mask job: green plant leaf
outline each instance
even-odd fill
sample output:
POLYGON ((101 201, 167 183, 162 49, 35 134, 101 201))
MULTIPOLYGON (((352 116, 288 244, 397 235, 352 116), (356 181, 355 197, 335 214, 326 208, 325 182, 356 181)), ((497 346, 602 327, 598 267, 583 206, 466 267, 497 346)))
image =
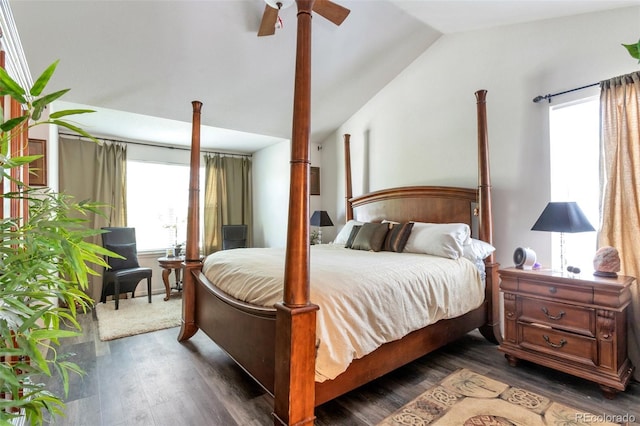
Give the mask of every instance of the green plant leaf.
POLYGON ((88 138, 97 143, 100 143, 98 139, 91 135, 87 132, 79 127, 65 121, 54 119, 50 120, 49 119, 47 123, 54 124, 64 127, 77 133, 84 137, 88 138))
POLYGON ((35 121, 41 120, 40 119, 41 117, 43 112, 46 107, 46 105, 39 105, 34 107, 31 114, 31 118, 35 121))
POLYGON ((43 352, 40 350, 39 341, 38 341, 31 338, 25 342, 20 343, 21 347, 24 347, 24 345, 28 345, 30 347, 29 354, 29 359, 30 365, 36 365, 41 373, 51 376, 51 372, 49 368, 49 364, 43 355, 43 352))
POLYGON ((37 321, 41 318, 43 313, 50 308, 46 307, 43 307, 34 313, 28 320, 24 322, 18 330, 18 332, 24 333, 26 331, 33 327, 36 322, 37 321))
POLYGON ((65 396, 68 396, 69 373, 70 371, 82 376, 86 374, 79 366, 73 363, 67 361, 63 361, 58 364, 59 368, 60 366, 59 371, 63 377, 63 381, 65 396))
POLYGON ((60 60, 57 60, 49 66, 38 78, 30 90, 30 94, 33 96, 39 96, 42 92, 48 83, 56 68, 60 60))
POLYGON ((0 95, 5 95, 5 94, 10 96, 22 104, 26 104, 28 102, 25 98, 25 90, 16 82, 15 82, 3 68, 0 68, 0 95))
POLYGON ((23 116, 11 119, 6 121, 0 125, 0 130, 3 132, 8 132, 12 130, 21 124, 28 120, 29 116, 27 115, 23 115, 23 116))
POLYGON ((95 110, 83 109, 74 109, 70 110, 66 110, 54 112, 48 115, 52 119, 57 119, 65 116, 82 114, 87 113, 92 113, 96 112, 95 110))
POLYGON ((640 62, 640 38, 637 43, 633 44, 622 44, 627 50, 630 55, 634 58, 639 60, 639 64, 640 62))
POLYGON ((33 107, 36 108, 42 107, 43 108, 50 104, 52 102, 58 99, 68 92, 71 89, 64 89, 59 91, 51 93, 35 100, 32 103, 33 107))
POLYGON ((50 339, 56 339, 68 337, 76 337, 80 335, 77 331, 69 330, 54 330, 40 329, 36 329, 31 332, 31 337, 34 338, 43 340, 50 339))
POLYGON ((42 157, 42 155, 33 155, 35 156, 30 156, 14 157, 7 159, 5 163, 5 167, 11 169, 9 168, 19 167, 28 164, 37 159, 42 157))

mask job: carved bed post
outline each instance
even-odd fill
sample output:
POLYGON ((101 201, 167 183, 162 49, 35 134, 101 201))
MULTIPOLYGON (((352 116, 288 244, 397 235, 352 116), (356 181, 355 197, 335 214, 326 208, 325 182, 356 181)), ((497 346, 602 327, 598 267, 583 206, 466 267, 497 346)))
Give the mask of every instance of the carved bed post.
MULTIPOLYGON (((475 94, 477 99, 478 153, 479 231, 479 238, 484 241, 493 244, 491 188, 487 122, 486 105, 486 90, 478 90, 475 94)), ((501 341, 499 303, 499 279, 498 274, 499 264, 495 262, 493 253, 485 259, 486 278, 488 309, 487 324, 479 330, 485 338, 496 343, 501 341)))
POLYGON ((350 134, 344 134, 345 166, 345 180, 346 184, 345 195, 345 221, 353 220, 353 208, 350 201, 352 197, 352 176, 351 169, 350 146, 350 134))
POLYGON ((195 323, 195 286, 193 273, 202 268, 199 251, 199 181, 200 159, 200 135, 201 111, 202 103, 198 101, 193 101, 192 137, 190 163, 190 176, 187 227, 187 244, 185 250, 185 260, 182 273, 183 278, 182 307, 183 311, 181 329, 177 341, 182 341, 190 338, 197 332, 198 328, 195 323))
POLYGON ((317 306, 310 304, 310 278, 309 201, 310 197, 309 182, 310 165, 309 156, 311 109, 310 103, 311 91, 311 16, 314 0, 296 0, 298 9, 296 62, 292 135, 290 189, 288 224, 284 280, 284 301, 276 305, 276 326, 274 404, 274 425, 312 425, 314 421, 315 391, 315 339, 317 306))

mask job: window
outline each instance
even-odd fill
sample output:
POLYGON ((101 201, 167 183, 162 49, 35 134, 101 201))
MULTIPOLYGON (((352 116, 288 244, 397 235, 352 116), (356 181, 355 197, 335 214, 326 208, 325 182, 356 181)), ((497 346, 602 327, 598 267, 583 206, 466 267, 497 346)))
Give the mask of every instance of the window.
POLYGON ((127 216, 128 226, 136 228, 137 247, 139 251, 164 250, 177 243, 182 244, 186 239, 186 231, 188 207, 189 165, 132 161, 127 161, 127 216))
MULTIPOLYGON (((550 133, 551 201, 576 201, 593 226, 597 231, 600 222, 599 213, 599 101, 597 97, 591 97, 582 100, 558 105, 550 108, 550 133)), ((566 264, 590 270, 597 245, 597 232, 586 232, 585 233, 565 234, 566 264)), ((560 268, 560 234, 553 233, 552 238, 553 244, 552 248, 553 268, 560 268)))

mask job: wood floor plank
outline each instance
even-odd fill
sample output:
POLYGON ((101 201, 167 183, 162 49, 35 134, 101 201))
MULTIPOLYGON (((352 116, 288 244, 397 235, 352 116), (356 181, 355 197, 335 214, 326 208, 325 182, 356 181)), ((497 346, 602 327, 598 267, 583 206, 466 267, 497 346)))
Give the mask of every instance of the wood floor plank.
MULTIPOLYGON (((76 351, 77 361, 87 369, 87 377, 73 386, 67 405, 67 417, 56 419, 55 425, 110 426, 235 426, 272 426, 272 398, 201 331, 184 344, 177 342, 178 329, 174 328, 106 342, 99 341, 96 317, 89 313, 79 317, 85 334, 63 343, 62 351, 76 351)), ((510 367, 495 345, 488 342, 478 333, 474 332, 443 348, 316 409, 316 424, 320 426, 373 426, 456 370, 467 368, 497 380, 535 392, 561 403, 598 414, 630 414, 640 423, 640 383, 632 381, 627 390, 612 400, 605 399, 596 384, 523 361, 516 367, 510 367)))
POLYGON ((66 404, 64 424, 71 426, 84 426, 90 424, 101 424, 101 419, 100 402, 97 394, 88 397, 71 401, 66 404))

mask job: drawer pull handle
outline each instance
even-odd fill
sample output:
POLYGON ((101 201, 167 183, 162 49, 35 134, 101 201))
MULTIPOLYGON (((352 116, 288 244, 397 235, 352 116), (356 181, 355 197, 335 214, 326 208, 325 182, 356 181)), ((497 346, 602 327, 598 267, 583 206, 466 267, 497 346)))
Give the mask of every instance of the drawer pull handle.
POLYGON ((557 288, 552 286, 553 287, 549 287, 549 292, 553 294, 557 293, 557 288))
POLYGON ((553 320, 558 320, 562 319, 565 314, 565 312, 564 311, 560 311, 558 315, 556 316, 551 315, 546 307, 542 307, 541 309, 542 311, 548 319, 553 320))
POLYGON ((564 339, 561 339, 559 343, 556 344, 556 343, 551 342, 548 336, 547 335, 543 335, 543 337, 546 343, 550 346, 554 348, 561 348, 568 342, 564 339))

